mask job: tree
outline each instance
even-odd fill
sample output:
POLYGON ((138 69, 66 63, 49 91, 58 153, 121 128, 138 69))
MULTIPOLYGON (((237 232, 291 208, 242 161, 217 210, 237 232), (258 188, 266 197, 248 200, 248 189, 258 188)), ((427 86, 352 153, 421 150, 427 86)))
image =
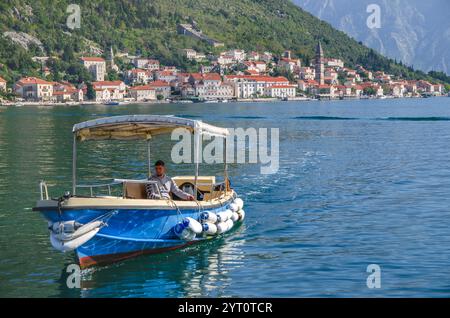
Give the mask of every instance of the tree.
POLYGON ((3 91, 0 90, 0 101, 1 99, 10 100, 8 101, 14 100, 14 96, 15 97, 14 93, 7 92, 3 91))
POLYGON ((84 82, 91 82, 92 80, 92 76, 91 74, 84 66, 77 62, 72 62, 72 63, 68 65, 67 69, 65 70, 66 74, 65 79, 70 82, 80 84, 84 82))
POLYGON ((345 83, 345 82, 347 79, 346 75, 344 74, 346 73, 340 72, 338 74, 338 82, 342 84, 345 83))
POLYGON ((87 91, 86 95, 88 100, 94 100, 95 98, 95 91, 91 82, 89 82, 85 85, 87 86, 87 91))
POLYGON ((63 54, 62 57, 63 61, 68 62, 70 62, 74 60, 74 50, 72 46, 73 45, 67 44, 66 45, 64 48, 63 54))
POLYGON ((364 95, 371 96, 375 96, 376 94, 376 90, 372 87, 366 87, 365 89, 364 87, 363 93, 364 91, 364 95))
POLYGON ((108 80, 111 81, 115 81, 120 79, 119 76, 119 74, 114 70, 110 70, 108 73, 108 80))

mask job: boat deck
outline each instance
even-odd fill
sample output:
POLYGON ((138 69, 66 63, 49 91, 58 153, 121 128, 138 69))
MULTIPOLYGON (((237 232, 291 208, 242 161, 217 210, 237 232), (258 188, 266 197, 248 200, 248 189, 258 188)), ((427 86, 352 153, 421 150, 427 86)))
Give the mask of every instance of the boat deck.
MULTIPOLYGON (((100 197, 72 197, 61 203, 61 210, 86 209, 132 209, 136 210, 143 209, 156 209, 160 210, 169 209, 197 209, 200 207, 203 209, 213 209, 222 206, 235 197, 234 191, 230 191, 214 199, 206 201, 185 201, 163 200, 135 199, 129 199, 121 197, 106 196, 100 197)), ((34 210, 39 211, 57 209, 58 207, 58 200, 39 200, 34 210)))

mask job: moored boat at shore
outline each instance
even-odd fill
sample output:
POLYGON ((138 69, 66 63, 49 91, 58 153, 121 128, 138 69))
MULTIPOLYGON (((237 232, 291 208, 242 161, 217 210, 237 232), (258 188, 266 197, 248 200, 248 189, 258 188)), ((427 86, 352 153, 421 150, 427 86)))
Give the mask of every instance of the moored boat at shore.
POLYGON ((231 188, 225 162, 224 181, 217 184, 215 176, 199 176, 197 162, 195 176, 183 176, 172 178, 183 191, 194 194, 195 201, 181 201, 173 195, 166 199, 148 199, 146 188, 149 184, 155 187, 160 194, 161 187, 156 181, 142 180, 116 179, 109 184, 77 185, 77 142, 92 140, 148 140, 148 167, 150 176, 150 139, 155 136, 169 133, 176 128, 185 128, 195 135, 195 150, 203 134, 225 138, 228 134, 228 130, 192 120, 167 116, 132 115, 130 116, 118 116, 93 120, 78 124, 73 127, 73 184, 71 193, 67 192, 58 199, 50 199, 45 181, 40 183, 41 197, 34 210, 40 212, 48 222, 51 243, 54 248, 63 252, 75 251, 82 267, 105 264, 145 254, 158 253, 179 248, 214 238, 231 230, 244 220, 243 202, 231 188), (95 191, 101 188, 106 189, 109 195, 96 195, 95 191), (87 190, 89 195, 79 195, 78 191, 87 190))
POLYGON ((105 102, 104 105, 109 106, 117 106, 121 104, 119 101, 107 101, 109 102, 105 102))

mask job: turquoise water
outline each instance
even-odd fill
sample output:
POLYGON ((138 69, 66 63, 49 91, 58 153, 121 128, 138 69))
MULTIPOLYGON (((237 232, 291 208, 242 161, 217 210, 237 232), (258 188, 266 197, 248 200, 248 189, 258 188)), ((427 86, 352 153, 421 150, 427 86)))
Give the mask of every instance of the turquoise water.
MULTIPOLYGON (((0 296, 37 297, 211 297, 218 296, 291 297, 416 296, 449 297, 450 291, 450 97, 421 100, 395 100, 244 104, 146 105, 36 108, 32 107, 0 109, 0 296), (61 254, 51 249, 45 222, 31 209, 38 197, 38 182, 44 179, 54 186, 50 190, 55 197, 70 188, 71 168, 71 128, 74 123, 102 116, 149 113, 184 116, 227 127, 280 127, 280 171, 274 175, 261 175, 258 165, 232 165, 230 171, 234 187, 246 202, 247 218, 244 225, 224 238, 198 246, 156 256, 147 256, 83 272, 82 289, 67 289, 65 267, 74 262, 74 256, 61 254), (381 289, 371 290, 366 285, 368 264, 378 264, 381 268, 381 289)), ((139 177, 145 173, 145 144, 122 143, 87 143, 80 148, 80 178, 86 181, 112 177, 139 177)), ((170 143, 163 139, 155 141, 158 151, 153 155, 168 160, 170 143)), ((191 166, 169 166, 172 175, 189 173, 191 166)), ((220 174, 221 166, 203 167, 202 174, 220 174)))

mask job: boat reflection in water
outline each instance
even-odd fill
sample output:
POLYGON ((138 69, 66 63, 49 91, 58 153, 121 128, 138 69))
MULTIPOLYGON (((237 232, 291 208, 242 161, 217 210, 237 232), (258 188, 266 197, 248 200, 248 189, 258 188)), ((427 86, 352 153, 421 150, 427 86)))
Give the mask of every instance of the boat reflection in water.
POLYGON ((227 290, 235 279, 232 274, 243 266, 245 257, 242 247, 245 243, 244 235, 246 230, 245 225, 243 224, 232 231, 232 235, 224 237, 180 250, 169 252, 164 254, 143 256, 107 266, 90 268, 82 270, 81 281, 81 289, 69 289, 66 284, 68 276, 65 270, 62 271, 60 280, 59 297, 157 297, 219 297, 227 295, 227 290))

